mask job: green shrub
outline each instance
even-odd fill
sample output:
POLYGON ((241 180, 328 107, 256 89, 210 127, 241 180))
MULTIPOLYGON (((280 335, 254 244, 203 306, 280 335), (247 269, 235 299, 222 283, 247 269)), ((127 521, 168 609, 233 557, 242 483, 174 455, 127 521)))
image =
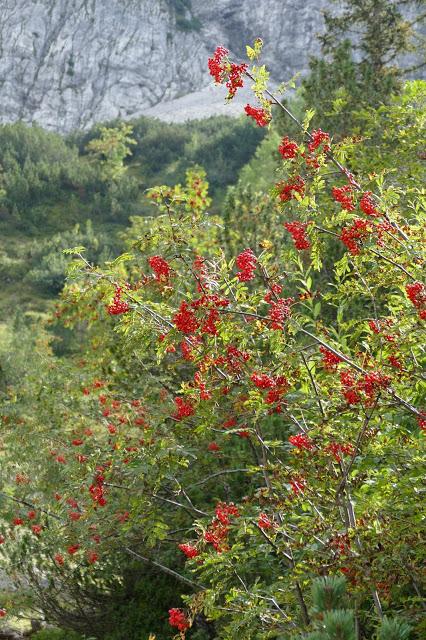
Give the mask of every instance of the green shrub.
POLYGON ((31 636, 32 640, 86 640, 83 636, 71 630, 65 629, 50 628, 46 628, 37 632, 31 636))
POLYGON ((411 628, 408 624, 403 621, 396 619, 392 619, 385 616, 380 626, 378 636, 378 640, 407 640, 410 636, 411 628))

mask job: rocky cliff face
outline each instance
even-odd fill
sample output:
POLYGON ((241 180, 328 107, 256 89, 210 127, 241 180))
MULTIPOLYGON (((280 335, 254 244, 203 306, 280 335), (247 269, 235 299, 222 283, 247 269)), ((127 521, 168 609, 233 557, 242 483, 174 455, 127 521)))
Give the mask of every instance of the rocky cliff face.
POLYGON ((173 120, 181 102, 168 102, 195 91, 194 101, 186 99, 190 118, 204 115, 200 97, 210 96, 207 113, 213 102, 222 101, 221 94, 204 93, 211 80, 206 72, 206 60, 217 44, 224 44, 236 54, 244 54, 244 45, 260 35, 266 42, 264 60, 270 67, 275 78, 281 81, 306 68, 309 56, 317 50, 316 34, 322 27, 320 12, 328 0, 192 0, 191 11, 176 13, 175 8, 186 4, 175 0, 2 0, 0 19, 0 121, 34 121, 50 129, 68 131, 115 117, 130 118, 145 113, 152 113, 153 105, 169 103, 168 118, 173 120))
POLYGON ((175 26, 175 17, 166 2, 155 0, 2 0, 0 23, 0 117, 3 121, 21 119, 28 121, 33 120, 49 128, 63 130, 87 126, 95 120, 103 120, 117 116, 129 117, 139 113, 146 107, 198 88, 205 79, 204 67, 206 51, 202 38, 197 32, 178 33, 175 26))
POLYGON ((271 62, 276 77, 284 78, 305 67, 309 53, 315 50, 315 32, 320 26, 320 10, 324 0, 217 0, 208 4, 203 0, 192 0, 192 15, 186 15, 188 26, 195 16, 201 25, 198 29, 181 30, 177 24, 172 0, 2 0, 0 22, 0 120, 4 122, 19 119, 37 122, 48 128, 65 131, 115 117, 129 118, 140 114, 150 107, 205 87, 210 81, 206 71, 206 58, 218 43, 230 47, 236 54, 243 53, 244 44, 261 35, 267 44, 265 60, 271 62))

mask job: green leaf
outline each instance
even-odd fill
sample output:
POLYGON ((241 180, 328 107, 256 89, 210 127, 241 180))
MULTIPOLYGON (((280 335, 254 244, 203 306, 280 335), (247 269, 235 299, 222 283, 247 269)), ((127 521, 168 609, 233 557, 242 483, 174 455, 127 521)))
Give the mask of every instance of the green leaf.
POLYGON ((86 250, 84 246, 79 246, 71 248, 63 249, 62 252, 65 255, 71 255, 83 253, 86 250))

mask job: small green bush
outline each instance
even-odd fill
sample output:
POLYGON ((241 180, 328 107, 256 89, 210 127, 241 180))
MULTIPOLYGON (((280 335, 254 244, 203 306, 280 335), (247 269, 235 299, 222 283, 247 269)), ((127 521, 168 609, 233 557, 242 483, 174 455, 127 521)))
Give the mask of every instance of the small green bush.
POLYGON ((50 628, 46 628, 37 632, 31 636, 32 640, 88 640, 79 634, 73 631, 65 629, 50 628))

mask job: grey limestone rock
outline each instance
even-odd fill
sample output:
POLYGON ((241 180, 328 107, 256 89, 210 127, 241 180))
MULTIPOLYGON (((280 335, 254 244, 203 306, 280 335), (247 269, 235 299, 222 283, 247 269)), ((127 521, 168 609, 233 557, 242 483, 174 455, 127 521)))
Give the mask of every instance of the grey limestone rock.
POLYGON ((169 120, 202 117, 216 111, 213 107, 223 105, 223 93, 207 91, 211 81, 206 66, 208 56, 219 43, 228 46, 236 56, 244 54, 245 44, 260 36, 265 42, 264 60, 276 81, 282 81, 307 68, 309 56, 318 50, 317 34, 322 28, 321 10, 329 0, 192 0, 191 12, 187 12, 187 24, 200 27, 182 29, 173 8, 174 0, 0 0, 0 122, 17 121, 36 122, 49 129, 66 132, 118 117, 128 119, 146 113, 155 115, 154 105, 169 105, 159 111, 159 116, 169 120))

